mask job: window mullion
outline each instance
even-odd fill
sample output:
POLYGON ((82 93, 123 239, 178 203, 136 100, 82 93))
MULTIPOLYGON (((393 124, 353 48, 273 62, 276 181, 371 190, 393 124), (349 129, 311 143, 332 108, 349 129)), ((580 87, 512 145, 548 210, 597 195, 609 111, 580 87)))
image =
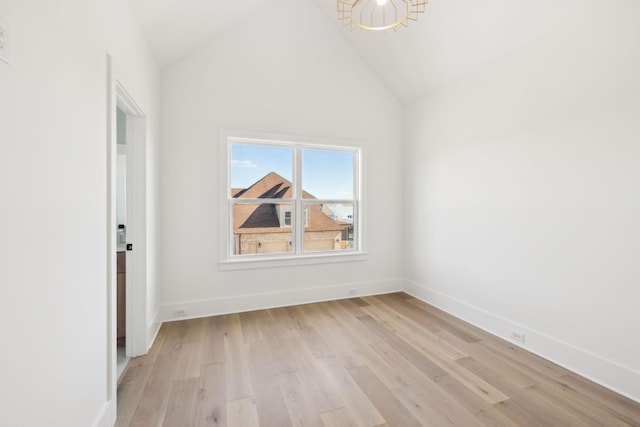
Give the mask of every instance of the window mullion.
MULTIPOLYGON (((230 197, 227 200, 227 222, 228 226, 227 231, 227 254, 229 259, 234 256, 235 240, 234 230, 233 213, 233 203, 230 197)), ((229 192, 228 188, 227 190, 228 194, 229 192)))
POLYGON ((302 150, 300 146, 296 146, 294 150, 294 187, 295 209, 295 213, 294 217, 295 221, 295 230, 294 234, 295 248, 295 254, 302 254, 303 250, 304 232, 304 224, 302 200, 302 150))
POLYGON ((353 233, 356 244, 354 249, 358 251, 362 250, 362 240, 361 217, 362 213, 361 209, 362 187, 362 169, 361 171, 362 161, 361 157, 362 153, 359 149, 354 152, 354 164, 353 168, 354 172, 354 183, 353 196, 354 200, 353 209, 353 233))

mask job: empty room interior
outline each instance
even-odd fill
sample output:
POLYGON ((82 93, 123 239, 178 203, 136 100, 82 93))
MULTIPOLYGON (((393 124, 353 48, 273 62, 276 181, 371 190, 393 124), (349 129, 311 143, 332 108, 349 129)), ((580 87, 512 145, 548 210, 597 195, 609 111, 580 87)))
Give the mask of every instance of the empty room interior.
POLYGON ((70 427, 155 426, 640 426, 640 1, 380 0, 0 0, 0 194, 3 229, 2 272, 0 426, 70 427))

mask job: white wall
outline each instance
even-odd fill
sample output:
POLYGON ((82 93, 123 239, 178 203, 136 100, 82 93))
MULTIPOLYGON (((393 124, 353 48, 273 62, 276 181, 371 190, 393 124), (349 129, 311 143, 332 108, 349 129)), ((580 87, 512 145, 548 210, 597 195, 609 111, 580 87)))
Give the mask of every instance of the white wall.
MULTIPOLYGON (((12 25, 13 65, 0 63, 0 183, 0 219, 3 225, 0 253, 2 300, 0 331, 2 375, 0 425, 49 426, 73 426, 110 425, 114 406, 107 401, 107 255, 106 251, 107 179, 107 53, 112 53, 119 77, 149 117, 150 175, 156 172, 157 155, 154 146, 157 133, 158 71, 125 1, 91 2, 80 0, 0 0, 0 14, 12 25)), ((150 312, 156 308, 154 264, 149 278, 150 312)), ((156 203, 154 181, 150 178, 151 203, 156 203)), ((151 228, 156 223, 151 208, 151 228)))
POLYGON ((345 46, 342 32, 312 5, 292 0, 279 3, 265 12, 243 22, 202 48, 164 70, 162 76, 162 249, 161 275, 164 306, 160 319, 172 319, 175 308, 187 308, 187 317, 328 298, 346 297, 348 288, 356 288, 360 293, 392 291, 402 287, 401 205, 402 113, 400 105, 352 49, 345 46), (221 128, 249 130, 357 141, 362 143, 368 177, 365 181, 368 261, 287 268, 219 272, 218 228, 219 180, 224 178, 218 170, 219 132, 221 128))
POLYGON ((618 1, 600 5, 583 5, 568 22, 464 80, 430 94, 406 107, 405 198, 405 269, 408 291, 506 338, 512 328, 525 332, 528 348, 640 401, 640 220, 640 78, 640 5, 634 1, 618 1))
MULTIPOLYGON (((145 156, 145 165, 146 229, 141 232, 145 237, 144 260, 147 270, 140 276, 146 289, 146 331, 141 332, 149 348, 160 326, 157 320, 157 314, 160 308, 159 260, 160 234, 160 197, 161 188, 159 184, 160 164, 159 142, 160 138, 160 72, 155 59, 132 11, 128 0, 103 2, 95 15, 102 25, 107 51, 112 57, 115 77, 123 86, 142 111, 146 119, 146 132, 147 146, 136 152, 145 156)), ((132 153, 132 148, 128 147, 128 153, 132 153)), ((139 242, 134 242, 139 249, 139 242)))

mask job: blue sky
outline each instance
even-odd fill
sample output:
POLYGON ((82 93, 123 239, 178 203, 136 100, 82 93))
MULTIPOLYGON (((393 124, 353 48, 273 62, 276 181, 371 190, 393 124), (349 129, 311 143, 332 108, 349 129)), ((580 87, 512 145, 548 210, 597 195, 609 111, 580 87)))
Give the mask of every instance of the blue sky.
MULTIPOLYGON (((318 198, 327 199, 349 199, 353 197, 353 152, 303 149, 302 156, 302 185, 303 189, 318 198)), ((236 188, 247 188, 264 176, 273 171, 291 181, 293 173, 293 148, 287 147, 265 146, 242 144, 233 144, 231 158, 231 187, 236 188)))

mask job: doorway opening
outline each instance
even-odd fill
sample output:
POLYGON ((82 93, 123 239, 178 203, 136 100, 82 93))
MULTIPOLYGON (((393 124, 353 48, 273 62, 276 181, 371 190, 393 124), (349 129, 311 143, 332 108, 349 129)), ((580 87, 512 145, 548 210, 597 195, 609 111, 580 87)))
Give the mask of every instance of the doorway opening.
POLYGON ((116 174, 112 181, 115 187, 111 196, 115 198, 115 217, 112 222, 113 231, 116 243, 114 248, 117 253, 116 268, 116 279, 112 283, 122 291, 119 296, 116 290, 114 297, 115 331, 116 348, 120 343, 124 349, 124 356, 128 358, 145 354, 147 350, 146 329, 146 156, 147 121, 144 114, 120 83, 115 81, 115 119, 116 134, 113 140, 115 163, 112 173, 116 174))
MULTIPOLYGON (((127 154, 128 148, 127 142, 126 113, 117 105, 116 110, 116 224, 116 272, 116 327, 117 361, 116 365, 117 373, 117 378, 120 378, 129 361, 126 349, 126 323, 127 301, 126 295, 127 281, 126 273, 127 229, 127 176, 131 174, 128 168, 127 154)), ((134 284, 129 282, 130 286, 134 284)))

